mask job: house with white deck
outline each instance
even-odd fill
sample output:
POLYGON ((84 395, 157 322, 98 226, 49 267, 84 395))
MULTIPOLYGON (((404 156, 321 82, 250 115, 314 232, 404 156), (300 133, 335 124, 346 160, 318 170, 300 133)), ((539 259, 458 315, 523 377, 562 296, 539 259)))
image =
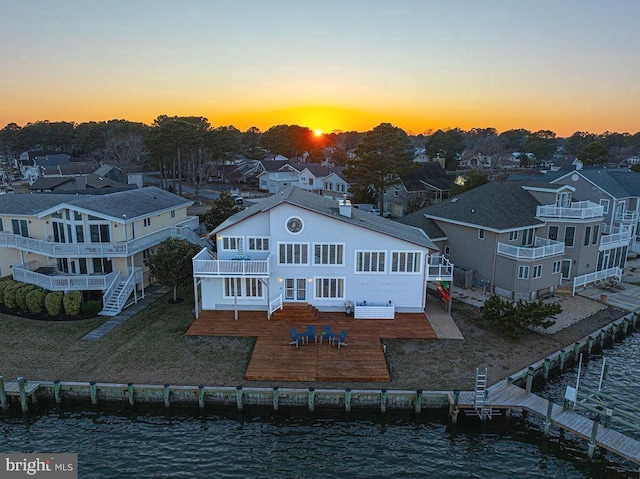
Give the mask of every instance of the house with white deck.
POLYGON ((17 281, 37 285, 51 291, 79 290, 92 297, 96 294, 103 298, 103 315, 116 315, 125 305, 137 300, 151 280, 149 270, 143 263, 157 244, 170 237, 181 237, 201 245, 201 239, 194 231, 199 225, 199 218, 187 216, 187 209, 193 202, 156 187, 148 187, 104 194, 61 194, 41 193, 0 195, 0 276, 11 275, 17 281))
POLYGON ((217 245, 217 255, 204 248, 193 260, 196 315, 202 310, 250 310, 265 311, 268 316, 288 303, 308 303, 320 311, 354 311, 356 318, 393 318, 395 312, 424 312, 428 281, 452 279, 453 265, 440 255, 438 249, 423 231, 412 226, 399 224, 354 208, 347 199, 338 201, 292 186, 230 217, 211 233, 217 245))

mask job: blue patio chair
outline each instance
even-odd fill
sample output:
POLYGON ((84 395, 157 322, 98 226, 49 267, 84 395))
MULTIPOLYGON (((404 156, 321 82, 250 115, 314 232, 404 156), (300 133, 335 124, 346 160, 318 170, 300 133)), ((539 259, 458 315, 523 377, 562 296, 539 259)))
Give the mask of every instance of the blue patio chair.
POLYGON ((314 325, 308 325, 307 328, 306 332, 300 334, 304 339, 307 344, 312 336, 317 344, 318 335, 316 332, 315 327, 314 325))
POLYGON ((347 330, 345 329, 343 329, 340 334, 340 335, 337 339, 337 344, 339 350, 341 346, 348 346, 345 341, 347 334, 347 330))
POLYGON ((322 327, 322 333, 320 337, 321 339, 321 344, 324 338, 326 338, 329 343, 330 344, 334 344, 333 343, 338 336, 337 334, 332 332, 330 326, 326 325, 322 327))
POLYGON ((290 331, 290 336, 291 342, 290 340, 290 345, 294 345, 294 343, 296 347, 298 347, 300 342, 304 343, 304 337, 300 334, 299 334, 295 328, 291 328, 290 331))

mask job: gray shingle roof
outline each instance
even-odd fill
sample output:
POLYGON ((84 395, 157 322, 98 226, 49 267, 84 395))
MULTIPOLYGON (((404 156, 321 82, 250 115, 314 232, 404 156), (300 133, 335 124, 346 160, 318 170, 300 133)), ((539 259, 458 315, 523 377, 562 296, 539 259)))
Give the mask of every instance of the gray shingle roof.
POLYGON ((101 215, 121 219, 125 214, 129 220, 159 211, 182 207, 190 206, 192 202, 179 196, 156 187, 147 187, 139 189, 134 189, 101 195, 63 194, 40 193, 0 195, 0 214, 31 215, 37 215, 58 205, 64 204, 91 211, 101 215))
POLYGON ((532 183, 528 182, 507 181, 509 182, 490 182, 450 199, 423 209, 419 211, 432 219, 450 220, 454 222, 470 224, 482 228, 496 230, 505 230, 545 224, 535 217, 536 209, 540 204, 532 195, 521 187, 532 183))
POLYGON ((446 238, 446 234, 441 229, 432 219, 426 217, 422 211, 416 211, 396 220, 397 222, 420 228, 433 240, 443 239, 446 238))
POLYGON ((259 213, 265 212, 281 204, 286 203, 324 215, 338 220, 419 245, 434 250, 438 250, 437 246, 433 243, 421 229, 411 226, 398 223, 367 212, 352 208, 352 214, 350 218, 339 214, 339 204, 334 200, 309 192, 297 187, 293 186, 283 191, 265 199, 254 205, 232 216, 216 228, 212 233, 216 233, 259 213))

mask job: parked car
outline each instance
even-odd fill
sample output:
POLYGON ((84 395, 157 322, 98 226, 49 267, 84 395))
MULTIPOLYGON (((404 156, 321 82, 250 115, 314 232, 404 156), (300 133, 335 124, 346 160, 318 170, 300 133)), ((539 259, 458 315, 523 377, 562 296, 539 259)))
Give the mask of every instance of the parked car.
POLYGON ((242 205, 243 203, 243 199, 240 195, 236 194, 232 194, 231 196, 234 200, 237 205, 242 205))

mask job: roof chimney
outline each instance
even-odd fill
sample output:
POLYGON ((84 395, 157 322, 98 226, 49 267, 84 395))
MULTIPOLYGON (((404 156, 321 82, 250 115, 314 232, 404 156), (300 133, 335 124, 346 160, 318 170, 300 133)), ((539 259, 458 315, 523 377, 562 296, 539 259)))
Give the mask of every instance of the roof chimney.
POLYGON ((339 204, 339 209, 340 215, 351 218, 352 214, 352 206, 350 200, 346 199, 342 199, 338 200, 339 204))

